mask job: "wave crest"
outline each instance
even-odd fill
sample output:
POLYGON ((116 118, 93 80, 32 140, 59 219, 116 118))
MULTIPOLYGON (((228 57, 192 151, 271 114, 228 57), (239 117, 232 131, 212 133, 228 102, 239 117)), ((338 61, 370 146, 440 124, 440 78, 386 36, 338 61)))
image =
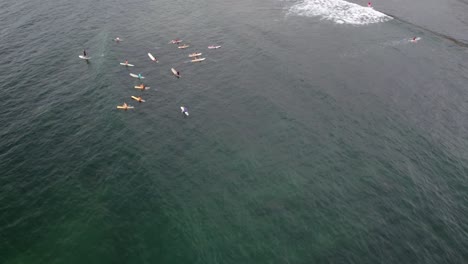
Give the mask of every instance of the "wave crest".
POLYGON ((365 7, 352 3, 341 0, 306 0, 293 6, 289 9, 289 13, 301 16, 307 16, 311 17, 313 16, 320 17, 323 19, 330 20, 339 24, 345 24, 362 25, 383 22, 390 20, 391 17, 375 10, 373 8, 365 7))

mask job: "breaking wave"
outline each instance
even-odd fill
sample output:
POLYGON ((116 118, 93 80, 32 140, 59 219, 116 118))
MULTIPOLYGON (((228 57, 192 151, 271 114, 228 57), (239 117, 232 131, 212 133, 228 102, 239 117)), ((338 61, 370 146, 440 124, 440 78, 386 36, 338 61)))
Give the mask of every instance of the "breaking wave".
POLYGON ((372 8, 366 7, 340 0, 304 0, 304 1, 293 6, 289 9, 289 13, 302 16, 316 17, 320 17, 323 19, 332 21, 339 24, 345 24, 362 25, 383 22, 390 20, 392 17, 377 11, 372 8))

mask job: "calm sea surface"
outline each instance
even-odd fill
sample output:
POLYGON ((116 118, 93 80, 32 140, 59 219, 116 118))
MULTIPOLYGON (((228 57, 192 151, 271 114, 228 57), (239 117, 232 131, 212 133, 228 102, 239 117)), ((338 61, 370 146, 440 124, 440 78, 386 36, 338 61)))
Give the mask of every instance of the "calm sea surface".
POLYGON ((407 2, 399 0, 373 2, 375 10, 365 8, 367 1, 317 0, 293 1, 137 0, 0 1, 0 124, 0 264, 229 263, 309 264, 314 263, 468 263, 468 3, 456 0, 407 2), (132 87, 141 83, 128 73, 141 73, 149 90, 140 92, 132 87), (167 42, 178 37, 191 46, 184 51, 167 42), (191 64, 188 53, 203 52, 204 62, 191 64), (136 108, 121 112, 115 107, 125 102, 136 108), (88 63, 78 58, 84 48, 92 58, 88 63), (182 79, 172 77, 170 67, 180 70, 182 79), (189 109, 190 117, 184 117, 178 109, 183 105, 189 109), (149 61, 148 51, 159 59, 159 64, 149 61), (133 101, 131 95, 142 96, 146 103, 133 101), (206 49, 212 43, 223 46, 216 50, 206 49), (126 59, 136 67, 119 66, 126 59), (422 38, 415 44, 408 40, 416 36, 422 38), (119 35, 120 44, 111 40, 119 35))

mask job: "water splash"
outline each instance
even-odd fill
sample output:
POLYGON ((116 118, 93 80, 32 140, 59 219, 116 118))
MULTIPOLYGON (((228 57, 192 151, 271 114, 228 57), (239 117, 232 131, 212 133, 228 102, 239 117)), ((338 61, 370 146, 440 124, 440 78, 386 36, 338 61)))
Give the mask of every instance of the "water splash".
POLYGON ((363 25, 388 21, 391 17, 375 10, 373 8, 365 7, 352 3, 341 0, 304 0, 304 1, 293 6, 289 9, 289 13, 301 16, 320 17, 323 19, 332 21, 339 24, 344 24, 363 25))

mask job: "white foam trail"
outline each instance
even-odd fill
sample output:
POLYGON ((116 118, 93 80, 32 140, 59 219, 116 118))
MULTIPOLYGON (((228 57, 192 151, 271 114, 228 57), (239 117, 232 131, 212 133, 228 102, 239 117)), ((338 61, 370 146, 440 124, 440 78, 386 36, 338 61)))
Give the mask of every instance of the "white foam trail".
POLYGON ((339 24, 345 24, 362 25, 383 22, 393 19, 391 17, 386 15, 371 8, 362 6, 342 0, 304 0, 304 1, 291 7, 289 10, 289 14, 294 14, 302 16, 315 16, 320 17, 323 19, 330 20, 339 24))

